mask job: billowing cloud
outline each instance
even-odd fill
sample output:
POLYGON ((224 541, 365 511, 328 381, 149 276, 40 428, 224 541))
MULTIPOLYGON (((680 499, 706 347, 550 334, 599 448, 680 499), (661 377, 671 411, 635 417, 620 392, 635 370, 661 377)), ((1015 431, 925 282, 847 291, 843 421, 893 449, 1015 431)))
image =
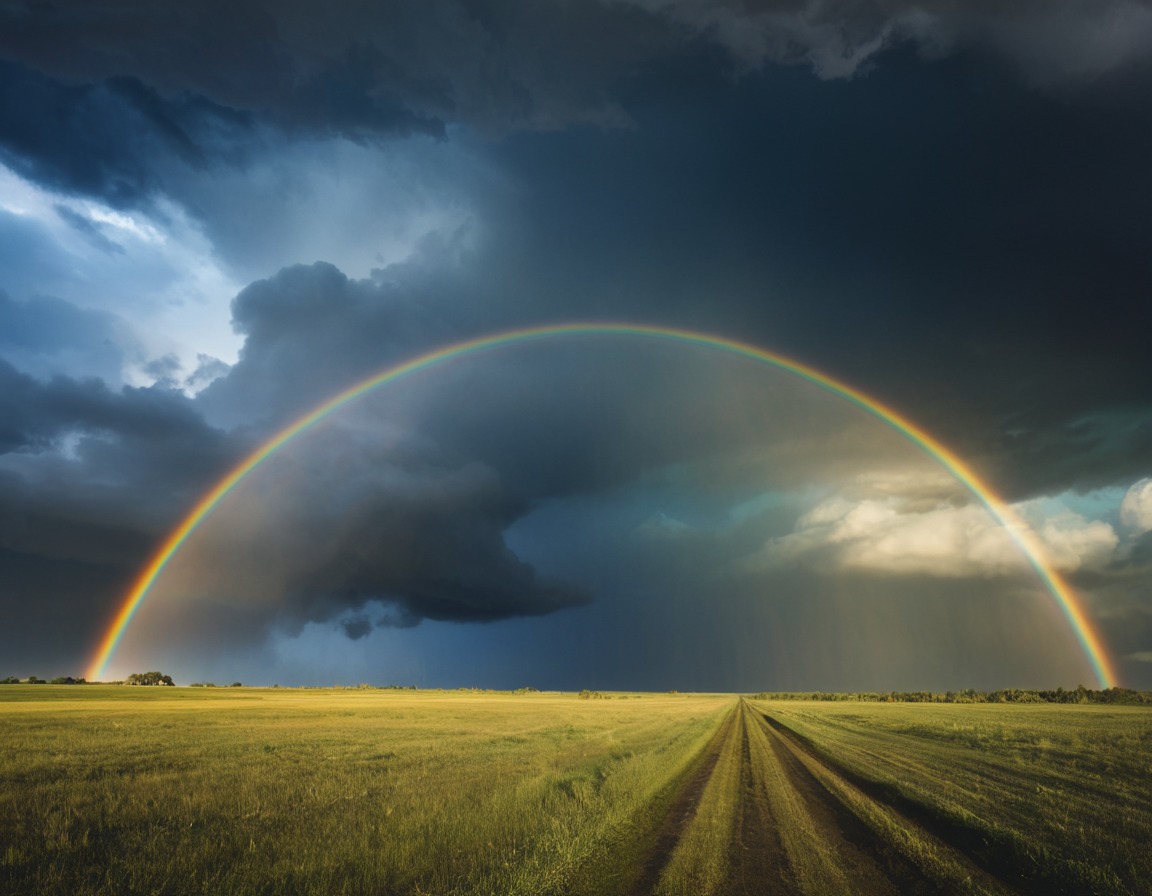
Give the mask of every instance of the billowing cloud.
POLYGON ((1121 540, 1109 523, 1099 520, 1089 520, 1077 513, 1068 512, 1046 519, 1038 533, 1047 551, 1048 559, 1056 568, 1066 572, 1104 566, 1111 558, 1121 540))
MULTIPOLYGON (((908 481, 895 493, 880 480, 870 476, 820 501, 798 519, 793 532, 768 542, 747 564, 751 568, 798 565, 831 571, 856 570, 887 574, 956 577, 992 577, 1018 574, 1028 567, 1021 548, 983 505, 971 503, 933 500, 929 491, 913 499, 899 491, 912 492, 908 481)), ((1056 568, 1066 572, 1106 565, 1120 541, 1110 524, 1067 511, 1044 519, 1037 533, 1046 548, 1047 560, 1056 568)))
POLYGON ((850 501, 837 497, 820 503, 797 522, 796 532, 769 543, 753 562, 758 565, 800 564, 891 573, 959 577, 1016 573, 1024 568, 1020 553, 995 525, 988 522, 985 509, 971 505, 961 508, 947 506, 913 512, 906 512, 897 501, 878 499, 850 501))
POLYGON ((467 326, 465 296, 457 279, 458 243, 434 240, 406 261, 380 271, 372 278, 355 281, 329 263, 293 266, 243 289, 233 301, 233 326, 246 337, 239 363, 205 390, 198 402, 215 418, 232 424, 283 419, 285 414, 299 413, 369 374, 408 357, 457 338, 467 326))
POLYGON ((540 574, 507 546, 504 532, 529 509, 523 500, 508 491, 495 471, 384 423, 337 422, 277 455, 246 482, 183 547, 151 591, 149 612, 142 618, 140 639, 161 641, 171 632, 217 631, 236 644, 262 640, 271 629, 295 634, 308 622, 337 624, 353 641, 367 635, 375 626, 410 627, 424 620, 483 623, 516 617, 544 615, 589 601, 588 592, 540 574))
MULTIPOLYGON (((159 197, 148 210, 121 211, 101 201, 59 195, 27 181, 0 164, 0 262, 4 268, 3 289, 18 305, 43 309, 53 302, 75 306, 75 313, 102 318, 104 324, 87 326, 85 339, 108 357, 116 355, 116 365, 89 363, 90 353, 76 355, 73 347, 41 345, 42 355, 11 355, 8 346, 0 345, 0 353, 32 372, 47 370, 82 376, 99 376, 110 383, 151 384, 145 368, 155 358, 174 353, 189 371, 194 368, 198 352, 231 359, 239 345, 226 320, 228 303, 238 288, 223 271, 200 226, 177 205, 159 197)), ((60 339, 70 330, 61 317, 60 339)))
POLYGON ((1134 531, 1138 535, 1152 530, 1152 479, 1144 479, 1131 486, 1125 494, 1120 507, 1121 522, 1129 529, 1134 531))

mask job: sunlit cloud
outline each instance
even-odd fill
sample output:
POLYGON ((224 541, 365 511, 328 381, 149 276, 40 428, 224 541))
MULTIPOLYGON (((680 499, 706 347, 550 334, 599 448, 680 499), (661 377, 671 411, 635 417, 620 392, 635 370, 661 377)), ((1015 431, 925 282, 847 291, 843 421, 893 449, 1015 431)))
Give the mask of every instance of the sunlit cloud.
POLYGON ((1120 516, 1122 524, 1137 534, 1152 531, 1152 479, 1144 479, 1132 485, 1125 494, 1120 506, 1120 516))
MULTIPOLYGON (((863 475, 813 506, 797 520, 793 532, 768 542, 747 564, 757 569, 795 565, 806 567, 953 578, 1000 576, 1020 573, 1027 569, 1026 557, 1009 534, 982 505, 939 498, 940 484, 912 476, 863 475)), ((1051 564, 1063 572, 1104 565, 1112 556, 1120 540, 1109 523, 1090 519, 1058 505, 1055 513, 1036 521, 1036 512, 1023 505, 1015 508, 1034 522, 1051 564)))
POLYGON ((1113 555, 1120 540, 1110 523, 1098 520, 1088 520, 1079 514, 1069 511, 1058 516, 1045 520, 1038 532, 1047 550, 1049 559, 1057 569, 1068 572, 1083 568, 1099 567, 1105 564, 1113 555))
MULTIPOLYGON (((198 224, 175 202, 158 198, 150 210, 117 210, 88 198, 61 196, 27 181, 0 164, 0 207, 13 217, 10 226, 18 227, 25 244, 50 247, 51 251, 4 252, 5 288, 13 298, 24 300, 46 295, 61 299, 82 309, 113 313, 123 322, 121 381, 130 385, 149 385, 158 379, 148 366, 158 357, 176 357, 186 377, 201 367, 200 354, 228 363, 235 362, 242 339, 230 327, 228 305, 241 286, 217 261, 215 249, 198 224)), ((54 372, 85 374, 85 370, 71 370, 66 364, 54 372)))

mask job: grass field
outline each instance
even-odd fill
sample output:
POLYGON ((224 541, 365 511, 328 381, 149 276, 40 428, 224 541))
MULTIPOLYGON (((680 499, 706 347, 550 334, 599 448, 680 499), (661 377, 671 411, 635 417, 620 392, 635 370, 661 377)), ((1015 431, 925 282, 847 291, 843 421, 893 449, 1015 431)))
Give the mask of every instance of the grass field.
POLYGON ((729 696, 619 695, 601 701, 553 694, 520 695, 359 690, 190 689, 13 685, 0 689, 0 894, 62 894, 845 893, 1147 893, 1152 875, 1152 710, 1114 707, 757 702, 729 696))
MULTIPOLYGON (((1142 707, 1032 705, 842 704, 756 704, 794 744, 826 765, 834 787, 853 788, 862 802, 890 808, 933 839, 954 843, 1007 884, 1031 892, 1079 894, 1152 893, 1152 711, 1142 707)), ((881 832, 890 821, 878 817, 868 822, 881 832)), ((913 852, 923 845, 909 842, 906 848, 913 852)))
POLYGON ((595 860, 635 841, 652 802, 699 751, 732 700, 651 697, 590 701, 570 696, 486 696, 375 691, 201 690, 35 687, 2 691, 0 876, 6 893, 545 893, 588 887, 608 891, 637 860, 624 849, 616 866, 595 860))

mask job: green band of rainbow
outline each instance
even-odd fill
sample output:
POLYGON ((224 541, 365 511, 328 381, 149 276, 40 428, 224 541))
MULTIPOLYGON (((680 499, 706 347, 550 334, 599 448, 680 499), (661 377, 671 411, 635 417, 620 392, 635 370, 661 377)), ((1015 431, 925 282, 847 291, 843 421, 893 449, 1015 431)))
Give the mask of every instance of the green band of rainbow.
POLYGON ((446 361, 515 344, 564 336, 611 336, 642 337, 709 347, 755 360, 786 370, 868 411, 911 440, 962 482, 1009 532, 1058 604, 1102 688, 1114 687, 1117 678, 1112 662, 1076 595, 1046 559, 1045 550, 1029 526, 962 461, 936 439, 893 410, 857 390, 799 362, 735 340, 687 330, 635 324, 587 322, 516 329, 451 344, 383 370, 337 394, 280 431, 254 451, 203 496, 163 542, 135 582, 102 639, 86 678, 99 681, 135 614, 160 573, 187 538, 234 487, 278 449, 344 405, 377 388, 446 361))

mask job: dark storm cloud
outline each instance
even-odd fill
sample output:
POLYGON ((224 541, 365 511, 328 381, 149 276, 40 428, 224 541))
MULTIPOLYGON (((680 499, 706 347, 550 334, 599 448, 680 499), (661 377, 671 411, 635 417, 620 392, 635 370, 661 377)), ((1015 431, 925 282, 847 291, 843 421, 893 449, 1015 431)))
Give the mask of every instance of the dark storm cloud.
MULTIPOLYGON (((246 289, 233 306, 237 327, 248 337, 243 364, 206 394, 204 405, 233 423, 256 411, 270 418, 300 410, 386 364, 468 335, 552 319, 623 318, 667 321, 744 338, 814 364, 894 405, 972 461, 1010 498, 1129 482, 1146 471, 1152 357, 1142 347, 1152 311, 1144 295, 1152 276, 1152 190, 1141 171, 1152 144, 1140 93, 1109 100, 1039 98, 1016 86, 990 95, 973 93, 963 66, 924 68, 905 55, 851 85, 824 86, 796 69, 750 77, 738 84, 694 70, 686 75, 695 88, 681 96, 676 76, 644 85, 651 102, 631 109, 637 128, 624 139, 605 131, 524 135, 490 149, 520 188, 489 197, 482 225, 428 241, 406 262, 359 281, 327 265, 290 269, 246 289)), ((557 435, 555 450, 532 453, 522 471, 563 458, 567 442, 557 435)))
POLYGON ((85 675, 85 663, 92 647, 91 633, 107 622, 110 598, 124 585, 124 571, 113 564, 81 561, 9 550, 0 546, 0 590, 5 598, 5 635, 3 639, 3 675, 52 677, 66 674, 78 677, 85 675))
POLYGON ((237 115, 198 98, 183 96, 172 100, 162 99, 154 90, 133 78, 115 78, 95 83, 65 83, 17 63, 0 60, 0 160, 25 177, 62 192, 97 196, 114 206, 137 205, 164 188, 159 158, 172 157, 198 168, 209 154, 228 159, 221 136, 228 135, 230 142, 242 122, 237 115))
POLYGON ((400 612, 378 618, 377 624, 405 626, 423 619, 463 622, 486 622, 520 616, 542 615, 587 602, 590 596, 578 589, 542 578, 506 546, 503 532, 528 509, 522 499, 510 494, 494 472, 474 463, 452 464, 424 446, 418 471, 405 470, 402 484, 372 488, 370 482, 381 479, 382 464, 377 463, 365 479, 349 468, 347 452, 338 466, 340 482, 328 484, 329 510, 318 510, 309 525, 327 525, 340 534, 316 539, 317 554, 292 561, 297 575, 286 583, 278 608, 282 618, 294 604, 312 608, 313 618, 324 622, 345 607, 359 607, 371 600, 382 601, 400 612))
POLYGON ((327 5, 320 15, 312 3, 200 0, 173 5, 137 1, 108 6, 70 0, 44 7, 11 2, 0 11, 0 102, 0 139, 7 163, 28 176, 60 188, 96 194, 115 204, 134 202, 163 185, 154 154, 171 154, 193 165, 236 156, 251 121, 293 131, 371 140, 417 132, 442 136, 457 123, 492 131, 565 127, 582 121, 617 127, 629 123, 630 79, 644 70, 709 43, 721 47, 739 70, 771 63, 803 63, 825 77, 849 76, 882 50, 909 41, 936 55, 971 46, 993 49, 1039 80, 1091 76, 1149 56, 1152 14, 1147 4, 1130 0, 960 4, 812 0, 750 3, 637 0, 621 3, 437 0, 420 4, 349 2, 327 5))
POLYGON ((238 644, 262 640, 272 628, 296 635, 307 622, 337 625, 354 641, 374 627, 412 627, 425 620, 480 623, 545 614, 589 602, 588 592, 541 575, 509 548, 504 534, 530 507, 522 497, 511 492, 495 470, 415 435, 381 424, 340 418, 279 452, 185 544, 154 589, 155 619, 145 622, 161 639, 171 632, 217 631, 222 617, 230 619, 222 636, 238 644))
POLYGON ((618 122, 622 116, 610 89, 614 80, 651 52, 650 43, 668 43, 664 28, 642 12, 596 3, 566 3, 560 28, 549 10, 532 3, 500 2, 472 6, 449 0, 420 4, 344 3, 319 11, 310 3, 207 2, 179 4, 130 3, 111 7, 69 2, 40 8, 5 3, 0 12, 0 78, 0 151, 5 162, 23 175, 59 189, 97 195, 116 206, 136 202, 165 187, 162 156, 173 156, 192 165, 244 159, 244 145, 261 141, 247 126, 256 121, 290 133, 368 140, 418 133, 444 136, 447 123, 463 122, 490 129, 561 126, 576 121, 618 122))
POLYGON ((45 512, 51 507, 73 507, 81 517, 115 519, 147 531, 156 510, 164 510, 172 500, 187 500, 189 490, 198 490, 235 454, 236 448, 225 434, 206 425, 185 395, 162 387, 110 389, 101 381, 58 376, 40 382, 0 360, 0 418, 3 422, 0 445, 15 476, 35 485, 45 512), (104 505, 115 490, 122 490, 122 501, 104 505))
MULTIPOLYGON (((273 624, 293 628, 309 621, 328 622, 375 602, 386 610, 372 615, 372 625, 407 626, 428 619, 479 622, 547 613, 588 601, 587 593, 540 576, 505 545, 504 531, 528 509, 524 499, 506 490, 495 473, 429 442, 381 455, 371 438, 359 440, 352 434, 330 447, 329 463, 300 487, 286 490, 272 521, 227 537, 243 548, 233 567, 218 559, 213 568, 237 571, 223 589, 245 588, 272 601, 270 613, 237 625, 232 639, 262 639, 273 624), (277 558, 263 566, 252 558, 266 555, 277 558), (291 540, 311 532, 301 544, 291 540)), ((155 542, 186 508, 238 459, 254 434, 248 429, 244 441, 205 425, 194 400, 163 386, 111 390, 99 381, 55 377, 42 383, 0 361, 0 448, 10 461, 0 479, 0 540, 15 594, 45 589, 12 610, 13 632, 59 627, 59 644, 75 653, 86 632, 98 628, 155 542)))
MULTIPOLYGON (((418 444, 376 448, 373 436, 342 435, 321 453, 323 465, 311 464, 308 480, 294 483, 266 532, 266 549, 277 553, 277 611, 282 619, 325 621, 375 600, 393 608, 375 624, 407 626, 424 619, 478 622, 548 613, 589 600, 588 593, 542 578, 507 547, 503 533, 526 512, 543 486, 538 476, 523 472, 540 446, 526 441, 491 402, 492 393, 479 400, 480 419, 444 427, 433 425, 436 418, 465 416, 473 397, 450 390, 423 396, 400 418, 423 435, 418 444), (278 534, 301 531, 327 533, 282 553, 278 534)), ((326 263, 288 268, 243 290, 233 303, 234 325, 247 336, 239 362, 197 398, 213 419, 288 421, 367 375, 477 331, 471 314, 473 260, 457 236, 430 240, 409 260, 356 281, 326 263)), ((581 420, 566 409, 545 414, 553 434, 578 432, 581 420)), ((537 398, 558 399, 538 382, 528 391, 537 398)), ((580 489, 580 482, 565 482, 562 490, 580 489)), ((515 413, 532 415, 522 401, 515 413)), ((556 466, 572 477, 561 457, 556 466)))
MULTIPOLYGON (((624 337, 613 339, 554 340, 497 351, 489 363, 479 357, 444 365, 396 392, 420 396, 402 404, 402 419, 438 446, 498 469, 513 493, 532 500, 598 491, 632 481, 648 472, 724 452, 738 453, 762 443, 766 434, 793 429, 812 440, 816 425, 797 409, 795 376, 733 359, 713 349, 679 347, 624 337), (736 429, 708 426, 719 403, 726 418, 746 421, 736 429)), ((410 260, 376 272, 371 278, 354 279, 325 263, 287 268, 242 290, 233 303, 234 325, 247 337, 239 361, 196 399, 210 419, 230 425, 282 425, 371 374, 470 336, 498 331, 532 319, 500 288, 524 272, 489 267, 486 254, 464 248, 458 238, 428 240, 410 260)), ((839 431, 840 417, 830 409, 827 436, 839 431)), ((860 456, 876 456, 864 440, 860 456)), ((566 296, 554 304, 563 310, 566 296)))
POLYGON ((47 447, 62 435, 77 432, 105 432, 131 439, 181 440, 194 432, 199 434, 206 431, 183 395, 161 389, 125 389, 119 394, 112 392, 99 380, 80 381, 59 376, 46 383, 40 383, 0 361, 4 407, 2 415, 11 436, 6 447, 8 451, 20 449, 35 450, 47 447))
POLYGON ((24 301, 15 300, 0 289, 0 358, 8 358, 26 369, 30 367, 40 376, 64 372, 53 367, 63 366, 62 358, 83 358, 85 367, 94 374, 110 378, 117 377, 123 355, 117 345, 132 344, 126 336, 124 323, 112 314, 78 307, 60 299, 44 296, 24 301))
POLYGON ((340 622, 346 636, 351 640, 356 641, 370 634, 374 626, 369 618, 365 616, 357 616, 350 619, 340 622))
POLYGON ((0 53, 71 82, 130 77, 170 96, 189 91, 233 109, 255 112, 292 123, 355 135, 420 129, 438 130, 447 122, 536 127, 619 119, 613 90, 619 78, 654 57, 677 51, 697 32, 727 49, 741 62, 806 62, 829 76, 848 74, 893 40, 913 40, 938 53, 969 43, 990 46, 1028 67, 1094 73, 1147 54, 1152 15, 1142 0, 1082 0, 962 3, 946 0, 913 3, 900 0, 763 0, 756 2, 633 0, 624 3, 566 2, 544 6, 525 0, 434 0, 416 5, 351 1, 326 5, 322 15, 307 2, 197 0, 174 6, 138 1, 100 7, 74 0, 41 7, 12 2, 0 9, 0 53))
POLYGON ((1152 187, 1142 159, 1152 153, 1146 89, 1055 98, 997 81, 995 90, 976 89, 971 69, 958 60, 929 66, 898 52, 862 79, 823 85, 798 69, 773 69, 734 84, 695 69, 646 82, 644 90, 662 98, 631 110, 637 129, 625 141, 599 134, 519 136, 497 150, 510 169, 535 186, 507 210, 510 236, 493 250, 527 296, 548 295, 550 307, 580 308, 584 316, 655 318, 738 336, 809 362, 891 404, 971 460, 1011 497, 1124 482, 1147 461, 1141 430, 1151 405, 1152 358, 1142 345, 1152 320, 1146 285, 1152 281, 1152 187), (1055 457, 1060 445, 1082 444, 1099 439, 1101 449, 1055 457))
POLYGON ((548 8, 519 0, 475 3, 441 0, 419 4, 352 2, 329 4, 321 14, 310 2, 202 1, 173 6, 134 1, 111 8, 66 2, 35 11, 15 4, 0 12, 0 53, 62 78, 100 80, 121 76, 136 78, 168 95, 189 90, 232 109, 255 112, 286 125, 359 136, 417 131, 440 133, 446 122, 462 121, 505 127, 512 125, 544 126, 613 116, 611 98, 604 95, 613 78, 649 53, 662 30, 650 15, 616 4, 570 2, 548 8))
MULTIPOLYGON (((13 459, 2 485, 5 512, 0 520, 0 546, 23 558, 15 566, 33 568, 33 558, 48 556, 61 560, 61 570, 93 563, 106 569, 99 581, 126 581, 154 543, 211 484, 275 426, 377 367, 443 342, 458 322, 445 323, 446 302, 461 300, 458 287, 444 300, 439 290, 451 277, 452 241, 432 241, 420 256, 363 281, 351 280, 329 265, 291 268, 242 292, 235 301, 235 319, 247 338, 240 362, 225 371, 206 358, 205 374, 223 374, 195 400, 175 391, 176 363, 162 356, 148 366, 160 382, 149 388, 111 389, 99 380, 55 376, 40 381, 0 360, 0 448, 13 459), (205 424, 203 412, 242 427, 231 435, 205 424)), ((587 593, 540 576, 505 544, 503 532, 529 508, 524 497, 505 488, 497 474, 472 462, 467 454, 428 442, 384 455, 351 436, 332 449, 338 455, 303 487, 288 491, 275 519, 256 527, 258 548, 246 549, 233 566, 241 572, 224 589, 246 581, 254 550, 276 554, 250 590, 274 595, 270 614, 239 624, 231 637, 261 639, 269 626, 333 621, 374 601, 388 608, 371 616, 373 625, 413 625, 424 619, 480 622, 551 612, 588 601, 587 593), (289 549, 283 543, 302 532, 323 533, 289 549)), ((19 304, 5 299, 0 311, 7 320, 6 343, 47 352, 115 321, 52 299, 19 304)), ((86 611, 61 624, 69 643, 106 613, 118 594, 75 582, 74 593, 87 595, 86 611)), ((23 607, 31 628, 79 597, 58 595, 23 607)), ((235 543, 248 545, 253 535, 247 530, 235 543)), ((44 578, 28 573, 29 587, 44 578)))
POLYGON ((296 265, 248 286, 233 300, 233 326, 246 337, 237 365, 203 392, 199 402, 213 418, 235 423, 254 419, 279 420, 298 414, 371 373, 469 332, 468 289, 458 281, 457 248, 451 239, 434 238, 408 260, 363 280, 352 279, 330 264, 296 265))
POLYGON ((1091 77, 1132 62, 1149 59, 1152 33, 1152 10, 1146 0, 981 0, 977 3, 954 0, 630 0, 636 5, 655 11, 707 33, 747 67, 767 63, 807 63, 823 78, 852 76, 881 51, 901 42, 914 42, 925 55, 938 56, 970 46, 990 50, 1008 59, 1034 82, 1055 82, 1091 77))
MULTIPOLYGON (((205 425, 184 395, 160 388, 112 390, 101 381, 57 376, 38 381, 0 360, 0 573, 4 586, 6 624, 3 653, 11 661, 37 661, 73 675, 91 647, 92 633, 104 626, 134 571, 140 567, 173 512, 204 487, 236 450, 225 435, 205 425)), ((85 316, 64 303, 40 305, 56 311, 62 323, 85 316)))

